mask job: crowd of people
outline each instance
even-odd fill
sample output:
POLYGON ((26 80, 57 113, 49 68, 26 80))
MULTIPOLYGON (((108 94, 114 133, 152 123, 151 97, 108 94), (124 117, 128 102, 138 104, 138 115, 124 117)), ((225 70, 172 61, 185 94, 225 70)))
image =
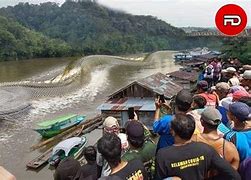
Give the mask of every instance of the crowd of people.
POLYGON ((103 124, 103 136, 97 141, 97 147, 90 146, 85 149, 83 154, 87 160, 87 164, 81 167, 77 161, 69 158, 61 162, 56 170, 55 176, 55 180, 68 180, 72 179, 79 180, 83 179, 92 180, 96 179, 107 180, 124 180, 163 179, 167 180, 190 179, 194 180, 209 179, 237 179, 249 180, 251 175, 251 68, 249 65, 243 66, 230 66, 223 70, 221 62, 216 58, 210 61, 202 72, 203 75, 198 82, 195 91, 183 89, 174 97, 174 103, 171 104, 158 98, 155 102, 156 109, 152 127, 153 132, 150 132, 138 118, 136 113, 133 114, 125 125, 125 133, 121 133, 119 124, 116 118, 112 117, 107 117, 103 124), (162 113, 161 109, 165 109, 168 114, 162 113))

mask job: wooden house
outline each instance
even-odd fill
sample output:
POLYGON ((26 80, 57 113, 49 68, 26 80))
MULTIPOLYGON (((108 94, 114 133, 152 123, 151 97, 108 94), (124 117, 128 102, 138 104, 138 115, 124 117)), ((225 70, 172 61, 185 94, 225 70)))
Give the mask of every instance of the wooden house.
POLYGON ((112 116, 118 119, 121 126, 124 126, 128 119, 128 107, 134 107, 140 121, 141 121, 147 126, 151 129, 155 111, 155 103, 154 101, 157 96, 163 94, 167 100, 169 100, 180 91, 182 87, 174 82, 167 76, 161 73, 157 73, 142 79, 137 80, 122 88, 116 91, 108 97, 108 99, 105 103, 101 104, 98 108, 101 112, 104 117, 112 116))
POLYGON ((199 73, 197 72, 189 72, 181 70, 177 70, 179 71, 175 71, 167 74, 171 79, 180 85, 185 89, 190 89, 195 87, 193 86, 195 86, 197 82, 198 76, 199 73))

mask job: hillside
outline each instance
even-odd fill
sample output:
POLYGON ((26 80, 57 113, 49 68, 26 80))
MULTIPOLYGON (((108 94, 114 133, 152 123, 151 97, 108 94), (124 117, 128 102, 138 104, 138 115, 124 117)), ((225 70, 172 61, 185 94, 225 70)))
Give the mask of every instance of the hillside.
POLYGON ((18 59, 23 58, 46 57, 58 57, 67 55, 71 51, 71 47, 61 40, 51 39, 45 36, 40 33, 36 32, 24 27, 18 23, 4 17, 0 16, 0 60, 18 59))
POLYGON ((163 21, 151 16, 136 16, 110 9, 89 0, 75 1, 71 0, 67 0, 64 4, 60 6, 54 3, 49 2, 38 5, 34 5, 26 3, 21 3, 13 7, 1 8, 0 10, 0 14, 8 18, 10 18, 28 28, 41 33, 48 37, 64 41, 70 45, 72 50, 70 51, 69 55, 83 54, 87 55, 92 54, 122 54, 144 52, 150 52, 158 50, 173 49, 181 49, 190 48, 198 46, 206 46, 210 40, 197 38, 187 39, 185 32, 181 29, 174 27, 163 21))

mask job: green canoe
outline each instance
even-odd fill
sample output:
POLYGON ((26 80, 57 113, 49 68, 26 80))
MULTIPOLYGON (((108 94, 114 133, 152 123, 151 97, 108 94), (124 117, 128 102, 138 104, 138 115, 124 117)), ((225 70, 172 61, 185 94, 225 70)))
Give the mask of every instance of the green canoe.
POLYGON ((72 127, 84 121, 86 116, 79 115, 73 114, 70 114, 63 116, 53 119, 44 121, 37 124, 38 128, 34 129, 36 131, 42 135, 42 137, 46 138, 50 138, 58 134, 59 134, 67 129, 72 127))

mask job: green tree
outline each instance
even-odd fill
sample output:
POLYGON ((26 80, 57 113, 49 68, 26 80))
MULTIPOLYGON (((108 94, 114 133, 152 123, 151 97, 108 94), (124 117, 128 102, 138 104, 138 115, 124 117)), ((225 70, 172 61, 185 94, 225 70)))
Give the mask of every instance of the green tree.
POLYGON ((245 64, 246 63, 250 63, 250 57, 251 59, 250 53, 248 50, 248 41, 246 37, 227 37, 229 38, 224 38, 223 41, 222 51, 225 57, 229 57, 238 58, 241 62, 245 64))

